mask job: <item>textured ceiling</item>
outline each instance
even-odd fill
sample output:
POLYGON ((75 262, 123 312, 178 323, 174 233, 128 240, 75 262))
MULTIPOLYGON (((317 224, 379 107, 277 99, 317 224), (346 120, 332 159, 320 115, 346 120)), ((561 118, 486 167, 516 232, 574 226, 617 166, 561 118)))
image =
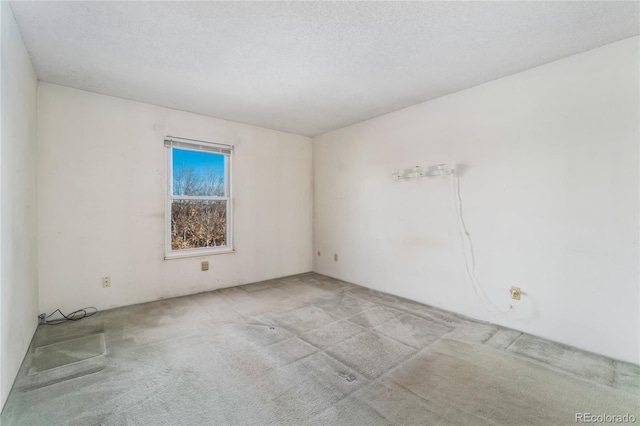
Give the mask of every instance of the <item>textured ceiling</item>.
POLYGON ((313 136, 625 38, 639 34, 639 2, 211 2, 14 2, 10 3, 40 80, 52 83, 309 136, 313 136))

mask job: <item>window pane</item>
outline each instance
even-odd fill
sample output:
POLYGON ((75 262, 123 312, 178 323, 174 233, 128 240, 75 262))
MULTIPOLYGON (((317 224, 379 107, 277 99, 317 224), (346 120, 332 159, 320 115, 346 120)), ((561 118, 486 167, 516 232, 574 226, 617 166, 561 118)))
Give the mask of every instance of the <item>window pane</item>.
POLYGON ((189 150, 176 148, 172 148, 173 191, 173 195, 204 196, 225 196, 225 155, 216 153, 189 150))
POLYGON ((213 201, 173 200, 171 207, 171 246, 172 250, 226 246, 227 225, 226 220, 226 208, 227 201, 213 201))

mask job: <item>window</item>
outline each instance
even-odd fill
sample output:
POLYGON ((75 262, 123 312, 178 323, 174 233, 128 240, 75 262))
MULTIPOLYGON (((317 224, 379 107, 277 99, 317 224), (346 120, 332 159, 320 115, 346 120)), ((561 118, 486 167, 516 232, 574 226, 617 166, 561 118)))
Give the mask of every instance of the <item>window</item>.
POLYGON ((165 141, 167 162, 166 233, 166 258, 219 253, 232 251, 231 222, 232 218, 231 187, 231 164, 232 146, 168 137, 165 141))

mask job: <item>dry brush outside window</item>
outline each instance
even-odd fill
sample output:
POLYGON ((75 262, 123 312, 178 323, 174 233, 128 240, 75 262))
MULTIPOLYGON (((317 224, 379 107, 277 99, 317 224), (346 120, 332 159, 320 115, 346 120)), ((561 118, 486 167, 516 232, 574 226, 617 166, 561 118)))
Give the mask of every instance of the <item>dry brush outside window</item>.
POLYGON ((167 220, 166 257, 204 254, 231 251, 231 160, 232 146, 174 138, 165 139, 165 145, 167 160, 167 220))

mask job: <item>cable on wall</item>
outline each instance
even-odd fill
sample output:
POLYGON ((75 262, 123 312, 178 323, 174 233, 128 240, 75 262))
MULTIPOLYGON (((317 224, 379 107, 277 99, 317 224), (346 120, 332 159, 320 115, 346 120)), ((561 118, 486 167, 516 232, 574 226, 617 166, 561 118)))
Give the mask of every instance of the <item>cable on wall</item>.
POLYGON ((480 281, 475 274, 476 266, 473 242, 465 222, 463 214, 463 206, 460 187, 460 178, 457 173, 454 178, 454 184, 456 211, 458 229, 461 241, 465 264, 466 271, 472 283, 474 291, 479 299, 483 302, 486 307, 493 312, 496 316, 510 313, 513 308, 511 305, 507 311, 502 311, 494 305, 488 297, 480 281))
POLYGON ((85 318, 95 315, 98 311, 98 309, 94 307, 86 307, 65 315, 60 309, 56 309, 54 312, 47 316, 47 315, 43 313, 38 316, 40 324, 49 325, 56 325, 70 321, 78 321, 85 318), (62 317, 50 320, 48 319, 57 313, 62 317))
POLYGON ((456 170, 449 167, 447 164, 441 163, 435 167, 430 167, 425 170, 420 166, 416 166, 412 169, 407 169, 403 172, 396 170, 391 174, 395 181, 402 180, 418 179, 425 177, 445 177, 450 175, 454 176, 453 184, 454 186, 456 215, 458 230, 460 236, 466 271, 472 284, 475 293, 479 300, 491 311, 497 316, 507 314, 513 310, 512 304, 507 311, 502 311, 495 306, 488 297, 481 283, 476 274, 476 264, 473 243, 471 236, 468 230, 463 216, 462 199, 460 187, 460 177, 456 170))

